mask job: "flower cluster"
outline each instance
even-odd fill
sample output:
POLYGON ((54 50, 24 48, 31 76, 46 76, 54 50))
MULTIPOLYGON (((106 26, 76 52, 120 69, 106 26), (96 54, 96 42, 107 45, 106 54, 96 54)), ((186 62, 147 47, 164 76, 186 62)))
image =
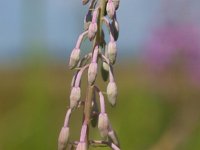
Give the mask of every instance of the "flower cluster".
POLYGON ((117 97, 117 88, 113 73, 113 65, 115 64, 117 55, 117 49, 116 42, 118 38, 119 32, 119 26, 117 21, 116 12, 119 6, 120 0, 82 0, 83 5, 90 3, 89 8, 84 20, 84 31, 79 37, 75 47, 71 53, 69 64, 69 68, 76 70, 71 83, 70 103, 70 107, 67 112, 65 120, 64 125, 61 130, 58 140, 58 150, 74 149, 79 150, 87 150, 91 146, 99 147, 103 145, 111 148, 114 150, 120 150, 119 142, 116 133, 112 127, 105 109, 105 105, 103 92, 99 88, 95 83, 97 77, 98 71, 98 63, 100 60, 101 66, 101 72, 103 80, 106 81, 108 80, 107 91, 107 98, 111 106, 115 106, 117 97), (83 115, 83 119, 82 126, 80 134, 80 141, 69 141, 70 134, 69 123, 70 117, 72 112, 80 107, 84 107, 83 115), (88 72, 88 87, 87 96, 84 101, 81 98, 81 82, 82 74, 87 70, 88 72), (90 53, 81 58, 81 44, 86 37, 89 41, 93 42, 93 46, 90 53), (99 140, 91 140, 89 137, 89 128, 90 124, 94 127, 98 127, 100 135, 102 139, 98 141, 99 140), (110 41, 107 43, 104 37, 104 32, 102 28, 103 23, 108 29, 110 41), (99 102, 100 106, 98 108, 98 103, 95 94, 97 93, 99 96, 99 102))

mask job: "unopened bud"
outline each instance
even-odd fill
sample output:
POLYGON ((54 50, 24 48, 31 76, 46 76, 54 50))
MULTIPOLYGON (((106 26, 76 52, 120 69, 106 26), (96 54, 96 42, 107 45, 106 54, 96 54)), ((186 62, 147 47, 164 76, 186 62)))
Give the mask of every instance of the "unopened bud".
POLYGON ((94 83, 97 75, 97 63, 96 62, 92 62, 89 66, 88 73, 88 83, 91 85, 94 83))
POLYGON ((100 113, 99 116, 98 124, 98 128, 100 132, 100 134, 102 137, 106 137, 108 135, 108 131, 109 123, 108 117, 106 113, 100 113))
POLYGON ((115 8, 114 4, 112 0, 108 0, 108 2, 106 8, 107 13, 109 18, 112 19, 113 19, 115 12, 115 8))
POLYGON ((69 139, 69 128, 67 127, 63 127, 60 132, 58 140, 58 150, 64 150, 68 147, 67 146, 69 139))
POLYGON ((113 106, 116 104, 117 94, 117 87, 115 82, 109 82, 108 86, 107 87, 107 95, 109 103, 113 106))
POLYGON ((84 142, 79 142, 77 146, 76 150, 87 150, 87 144, 84 142))
POLYGON ((108 57, 112 65, 113 64, 114 64, 116 60, 117 54, 117 49, 116 42, 114 41, 110 41, 108 45, 108 57))
POLYGON ((114 6, 115 6, 115 10, 117 10, 119 8, 120 0, 113 0, 114 6))
POLYGON ((88 31, 88 37, 90 41, 94 39, 95 36, 97 31, 97 23, 95 22, 91 22, 93 23, 90 23, 88 31))
POLYGON ((115 132, 115 131, 112 130, 108 132, 109 140, 110 138, 111 142, 118 146, 119 146, 119 141, 117 136, 115 132))
POLYGON ((77 65, 79 61, 80 57, 80 49, 78 48, 74 48, 76 49, 73 49, 70 56, 69 67, 71 69, 75 68, 77 65))
POLYGON ((80 101, 81 96, 81 92, 80 87, 73 87, 71 91, 70 98, 70 108, 72 108, 72 109, 76 107, 77 106, 79 101, 80 101))

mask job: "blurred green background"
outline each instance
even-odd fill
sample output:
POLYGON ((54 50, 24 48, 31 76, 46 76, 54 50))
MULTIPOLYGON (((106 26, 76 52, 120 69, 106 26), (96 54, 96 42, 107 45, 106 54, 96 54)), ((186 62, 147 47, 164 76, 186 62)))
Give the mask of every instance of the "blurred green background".
MULTIPOLYGON (((148 4, 145 0, 135 1, 127 0, 121 2, 118 19, 120 26, 120 36, 118 44, 118 58, 114 70, 119 93, 118 96, 117 106, 113 108, 107 104, 107 109, 110 120, 119 137, 122 150, 200 150, 200 100, 200 43, 200 28, 199 15, 200 5, 198 0, 186 0, 182 1, 162 0, 155 0, 148 4)), ((0 1, 0 107, 0 150, 23 150, 27 149, 48 150, 53 150, 57 149, 57 138, 63 123, 64 117, 69 104, 70 85, 73 72, 67 68, 70 52, 73 48, 78 36, 82 32, 83 18, 88 7, 82 7, 80 1, 73 1, 61 0, 57 1, 49 0, 28 1, 22 0, 9 1, 0 1)), ((81 110, 77 110, 72 115, 72 119, 70 123, 72 140, 79 139, 80 130, 82 117, 81 110)), ((103 82, 99 72, 98 79, 98 83, 104 92, 107 84, 103 82)), ((91 136, 96 138, 100 138, 98 132, 94 129, 91 136)), ((87 79, 85 74, 82 87, 85 92, 87 79)), ((89 44, 86 43, 83 48, 87 48, 89 44)))

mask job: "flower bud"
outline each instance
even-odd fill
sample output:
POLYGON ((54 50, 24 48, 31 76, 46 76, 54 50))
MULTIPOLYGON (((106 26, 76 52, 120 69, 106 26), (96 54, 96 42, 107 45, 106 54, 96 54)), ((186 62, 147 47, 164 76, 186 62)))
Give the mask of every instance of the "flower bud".
POLYGON ((117 94, 117 87, 115 82, 109 82, 108 86, 107 87, 107 95, 109 103, 113 106, 116 104, 117 94))
POLYGON ((79 142, 77 146, 76 150, 87 150, 87 144, 84 142, 79 142))
POLYGON ((107 13, 109 18, 112 19, 113 19, 115 12, 115 8, 114 4, 112 0, 108 0, 108 2, 106 8, 107 13))
POLYGON ((108 131, 109 123, 108 117, 106 113, 100 113, 99 116, 98 124, 98 128, 100 132, 100 134, 102 137, 106 137, 108 135, 108 131))
POLYGON ((114 6, 115 6, 115 10, 117 10, 119 8, 120 0, 113 0, 114 6))
POLYGON ((108 57, 110 61, 111 64, 114 64, 116 60, 117 55, 117 51, 116 42, 114 41, 110 41, 108 45, 108 57))
POLYGON ((80 87, 73 87, 71 91, 70 98, 70 107, 71 109, 75 108, 80 100, 81 96, 81 92, 80 87))
POLYGON ((80 49, 78 48, 74 48, 72 51, 70 56, 69 67, 71 69, 75 68, 79 61, 80 57, 80 49))
POLYGON ((119 146, 119 141, 117 136, 115 132, 115 131, 112 130, 108 132, 109 141, 110 139, 111 141, 111 142, 118 146, 119 146))
POLYGON ((89 66, 88 73, 88 83, 91 85, 94 83, 97 75, 97 63, 96 62, 92 62, 89 66))
POLYGON ((95 22, 91 22, 93 23, 90 23, 88 31, 88 37, 90 41, 94 39, 95 36, 97 31, 97 23, 95 22))
POLYGON ((64 150, 68 147, 67 146, 69 139, 69 128, 67 127, 63 127, 60 132, 58 140, 58 150, 64 150))

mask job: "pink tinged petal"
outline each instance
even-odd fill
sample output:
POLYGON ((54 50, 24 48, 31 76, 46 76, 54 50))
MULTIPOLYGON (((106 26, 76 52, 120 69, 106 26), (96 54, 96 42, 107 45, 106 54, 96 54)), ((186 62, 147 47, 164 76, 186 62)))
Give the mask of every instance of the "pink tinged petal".
POLYGON ((107 4, 106 9, 108 16, 110 19, 113 19, 115 12, 115 8, 114 4, 112 0, 109 0, 107 4))

